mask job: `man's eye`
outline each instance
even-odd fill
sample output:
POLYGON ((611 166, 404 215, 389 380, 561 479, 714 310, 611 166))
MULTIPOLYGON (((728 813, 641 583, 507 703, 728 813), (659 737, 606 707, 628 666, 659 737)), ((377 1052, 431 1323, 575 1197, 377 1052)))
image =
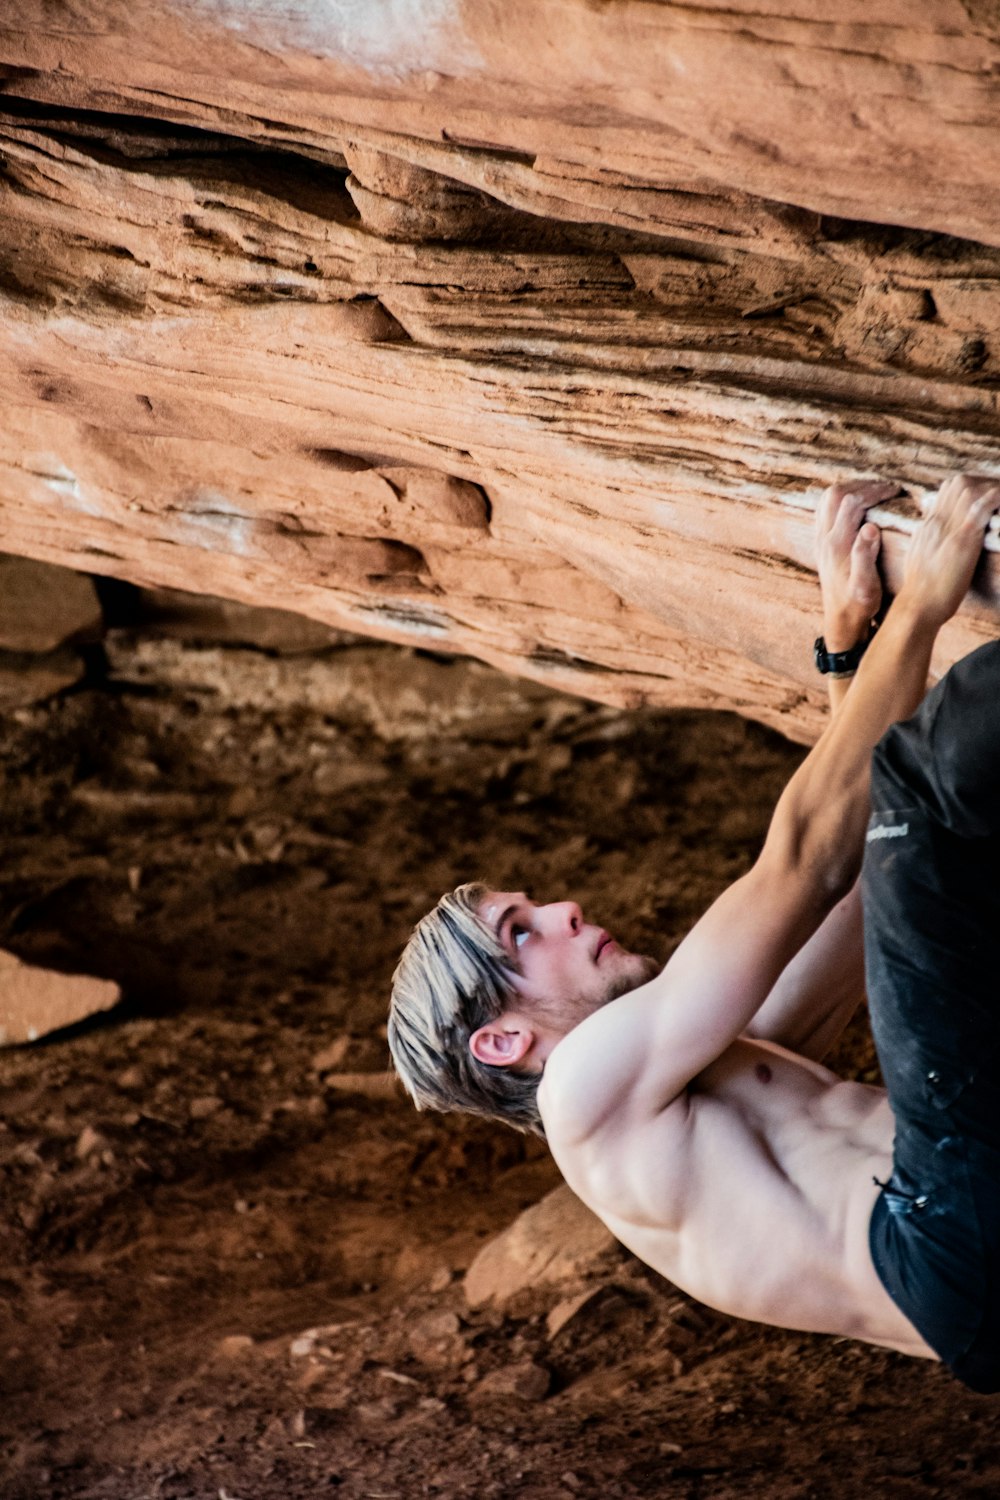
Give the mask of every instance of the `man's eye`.
POLYGON ((514 925, 511 930, 512 940, 516 948, 520 948, 527 939, 529 935, 528 930, 514 925))

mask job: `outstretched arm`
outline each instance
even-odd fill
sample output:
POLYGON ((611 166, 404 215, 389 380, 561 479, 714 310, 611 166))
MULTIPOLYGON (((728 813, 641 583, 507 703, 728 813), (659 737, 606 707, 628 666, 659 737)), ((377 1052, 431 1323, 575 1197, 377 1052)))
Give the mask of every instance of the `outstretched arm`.
POLYGON ((714 903, 655 980, 592 1015, 550 1055, 544 1087, 561 1135, 587 1137, 614 1119, 616 1128, 658 1114, 744 1031, 785 969, 853 886, 860 867, 869 804, 869 763, 873 748, 890 724, 909 715, 921 701, 936 633, 957 609, 970 584, 990 515, 1000 507, 1000 488, 985 481, 954 478, 944 485, 911 543, 904 582, 860 668, 849 695, 780 798, 762 853, 753 868, 714 903))
MULTIPOLYGON (((746 1035, 779 1044, 812 1059, 821 1060, 838 1040, 864 997, 864 955, 860 887, 858 881, 789 964, 746 1029, 746 1035)), ((829 652, 843 652, 868 641, 882 602, 882 584, 877 565, 881 539, 879 528, 865 518, 868 509, 899 492, 895 483, 853 481, 834 485, 825 492, 816 511, 817 564, 821 591, 824 642, 829 652)), ((836 712, 846 697, 852 677, 827 677, 832 712, 836 712)))

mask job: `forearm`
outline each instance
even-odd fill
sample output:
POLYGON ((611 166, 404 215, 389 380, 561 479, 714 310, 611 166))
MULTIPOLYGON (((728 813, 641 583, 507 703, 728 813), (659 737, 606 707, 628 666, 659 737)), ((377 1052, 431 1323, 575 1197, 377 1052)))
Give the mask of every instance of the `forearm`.
POLYGON ((937 627, 917 604, 902 594, 891 607, 842 703, 816 746, 790 782, 777 807, 765 849, 770 857, 791 865, 833 904, 849 890, 859 869, 868 812, 871 753, 888 726, 913 714, 923 696, 937 627))
POLYGON ((827 677, 827 687, 831 711, 831 715, 836 715, 844 701, 850 688, 853 677, 835 677, 831 675, 827 677))

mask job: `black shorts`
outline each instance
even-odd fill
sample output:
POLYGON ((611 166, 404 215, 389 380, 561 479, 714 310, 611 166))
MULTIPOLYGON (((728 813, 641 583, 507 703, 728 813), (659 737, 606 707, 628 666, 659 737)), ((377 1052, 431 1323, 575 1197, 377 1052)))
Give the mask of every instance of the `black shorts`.
POLYGON ((1000 641, 982 648, 956 665, 932 691, 913 719, 889 729, 873 756, 872 805, 863 868, 866 979, 875 1041, 896 1124, 892 1174, 874 1205, 869 1245, 876 1270, 894 1302, 951 1370, 974 1391, 1000 1391, 1000 997, 996 952, 1000 929, 1000 641))

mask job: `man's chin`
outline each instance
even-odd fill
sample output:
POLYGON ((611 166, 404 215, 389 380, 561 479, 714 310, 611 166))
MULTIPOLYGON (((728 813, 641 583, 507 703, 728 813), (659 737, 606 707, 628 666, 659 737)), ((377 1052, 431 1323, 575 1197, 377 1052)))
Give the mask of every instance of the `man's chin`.
POLYGON ((641 976, 640 983, 645 984, 657 977, 663 968, 662 962, 650 955, 635 955, 641 968, 641 976))
POLYGON ((632 953, 622 954, 623 961, 619 971, 612 977, 604 1003, 606 1004, 634 990, 651 981, 660 972, 662 965, 651 956, 632 953))

